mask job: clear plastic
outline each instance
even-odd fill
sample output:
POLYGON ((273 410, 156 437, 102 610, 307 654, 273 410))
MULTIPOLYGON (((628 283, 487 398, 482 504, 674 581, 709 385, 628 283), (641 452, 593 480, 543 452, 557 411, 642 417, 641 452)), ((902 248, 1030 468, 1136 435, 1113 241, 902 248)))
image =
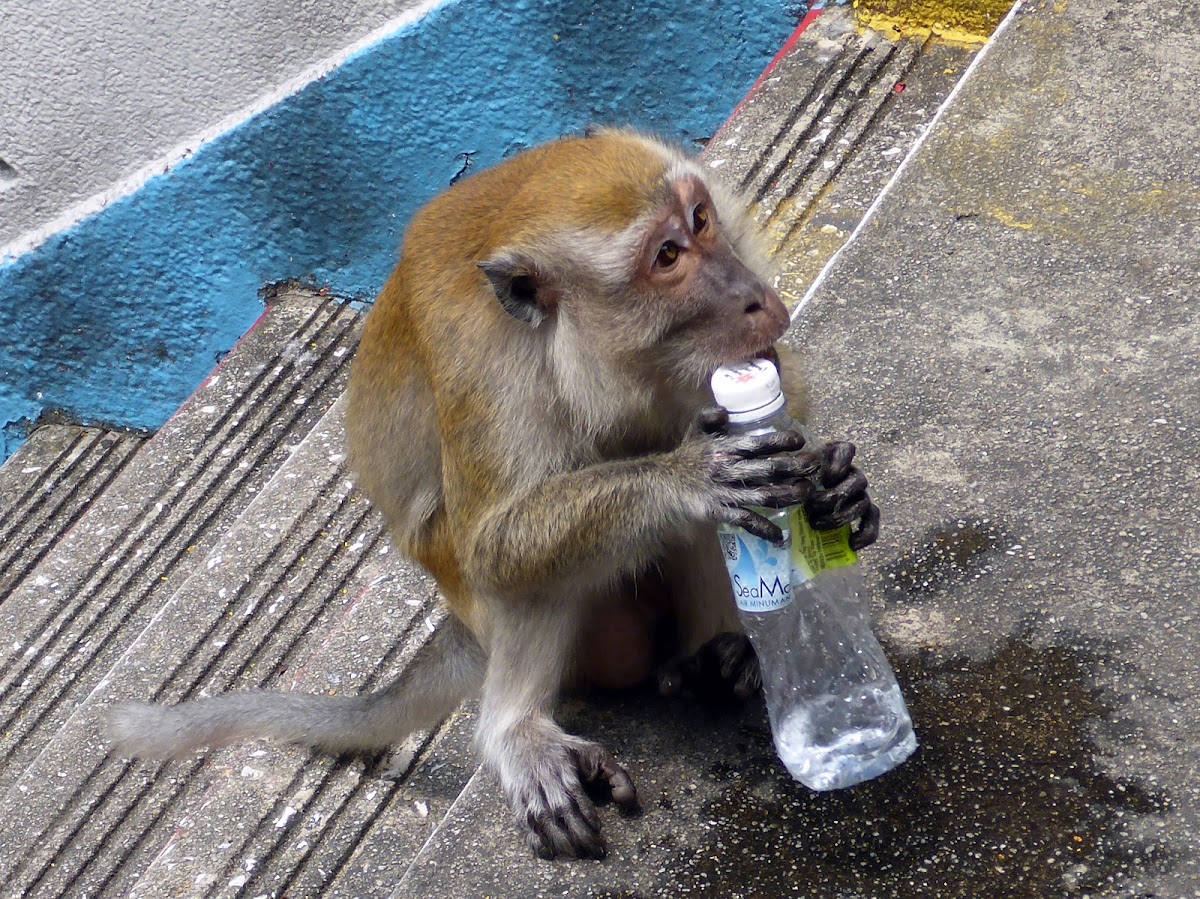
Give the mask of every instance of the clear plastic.
MULTIPOLYGON (((890 771, 910 756, 918 745, 909 714, 892 669, 872 629, 861 572, 848 542, 848 529, 821 533, 810 528, 800 507, 783 510, 756 510, 782 528, 785 542, 778 546, 732 526, 721 526, 720 537, 741 619, 759 659, 767 708, 777 752, 791 775, 814 791, 847 788, 890 771)), ((729 432, 756 434, 789 429, 800 429, 811 443, 812 436, 780 409, 757 420, 730 423, 729 432)))

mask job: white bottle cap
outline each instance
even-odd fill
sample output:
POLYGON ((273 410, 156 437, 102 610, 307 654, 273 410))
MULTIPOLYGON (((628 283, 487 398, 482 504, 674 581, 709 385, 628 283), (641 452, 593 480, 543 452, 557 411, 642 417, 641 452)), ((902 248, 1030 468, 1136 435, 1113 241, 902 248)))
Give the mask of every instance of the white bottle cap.
POLYGON ((747 362, 718 368, 710 379, 715 401, 729 412, 731 422, 740 423, 765 418, 782 408, 784 403, 778 371, 771 361, 763 359, 755 359, 747 362))

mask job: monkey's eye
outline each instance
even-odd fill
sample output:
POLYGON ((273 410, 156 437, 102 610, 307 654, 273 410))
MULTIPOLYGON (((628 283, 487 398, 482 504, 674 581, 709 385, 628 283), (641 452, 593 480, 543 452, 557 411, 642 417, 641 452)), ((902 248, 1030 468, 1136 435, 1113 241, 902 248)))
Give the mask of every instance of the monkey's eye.
POLYGON ((710 216, 709 212, 704 204, 697 204, 692 213, 693 223, 693 230, 695 234, 698 234, 706 228, 710 220, 710 216))
POLYGON ((660 248, 656 257, 655 262, 656 266, 666 269, 672 267, 678 259, 681 251, 679 246, 674 241, 666 241, 660 248))

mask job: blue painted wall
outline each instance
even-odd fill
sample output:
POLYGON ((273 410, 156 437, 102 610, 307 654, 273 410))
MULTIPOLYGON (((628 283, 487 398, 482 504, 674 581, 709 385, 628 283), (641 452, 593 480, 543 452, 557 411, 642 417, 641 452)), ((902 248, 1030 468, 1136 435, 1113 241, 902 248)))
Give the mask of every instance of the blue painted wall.
POLYGON ((332 288, 336 294, 370 299, 394 266, 405 223, 416 208, 448 184, 470 152, 472 168, 491 165, 513 152, 593 123, 632 124, 686 141, 711 136, 787 38, 804 9, 793 0, 696 0, 692 2, 565 0, 559 2, 452 0, 409 28, 355 56, 337 71, 204 147, 175 169, 0 270, 0 415, 9 454, 43 410, 61 409, 73 418, 149 429, 161 425, 262 312, 257 292, 265 284, 289 278, 332 288))

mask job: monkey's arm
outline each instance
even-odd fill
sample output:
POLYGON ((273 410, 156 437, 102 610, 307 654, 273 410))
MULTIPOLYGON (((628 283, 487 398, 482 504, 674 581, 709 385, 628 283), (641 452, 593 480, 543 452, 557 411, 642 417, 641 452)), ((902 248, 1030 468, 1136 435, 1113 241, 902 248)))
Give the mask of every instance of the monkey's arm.
POLYGON ((810 464, 796 453, 804 439, 794 432, 754 436, 694 436, 673 452, 601 463, 551 477, 475 519, 476 526, 469 539, 465 562, 471 574, 501 591, 519 590, 527 586, 600 579, 641 571, 661 554, 662 549, 699 523, 731 522, 771 539, 779 539, 778 529, 746 507, 780 508, 800 502, 813 488, 803 479, 801 466, 810 464))

